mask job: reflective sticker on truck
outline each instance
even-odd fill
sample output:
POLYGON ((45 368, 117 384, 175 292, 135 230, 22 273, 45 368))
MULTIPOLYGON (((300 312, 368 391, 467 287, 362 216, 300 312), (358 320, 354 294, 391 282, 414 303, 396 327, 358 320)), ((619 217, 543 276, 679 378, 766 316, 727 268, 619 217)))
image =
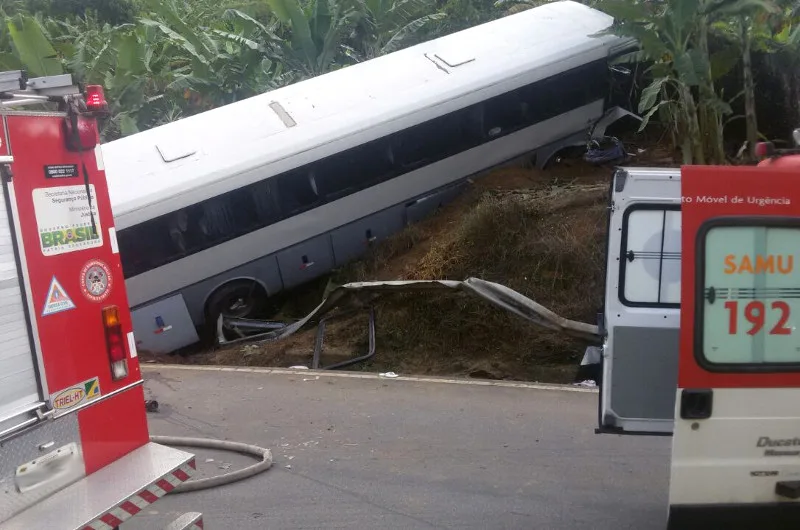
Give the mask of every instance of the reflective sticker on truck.
POLYGON ((92 208, 90 212, 85 186, 80 185, 33 189, 33 200, 41 251, 46 256, 54 255, 103 246, 103 238, 99 215, 97 211, 96 195, 94 185, 90 185, 92 200, 92 208), (95 231, 92 230, 92 216, 95 221, 95 231))
POLYGON ((55 412, 56 417, 67 413, 78 406, 96 399, 101 396, 101 391, 98 378, 95 377, 88 380, 51 394, 51 402, 55 412))
POLYGON ((49 315, 77 308, 76 306, 54 275, 47 293, 44 306, 42 313, 42 317, 49 315))

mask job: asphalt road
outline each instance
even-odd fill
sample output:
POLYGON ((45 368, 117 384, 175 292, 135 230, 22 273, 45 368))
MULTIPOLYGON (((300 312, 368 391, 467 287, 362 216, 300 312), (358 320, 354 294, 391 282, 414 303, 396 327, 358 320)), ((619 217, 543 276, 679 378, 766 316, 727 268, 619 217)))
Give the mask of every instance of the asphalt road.
MULTIPOLYGON (((217 438, 253 443, 273 450, 274 466, 262 475, 216 489, 168 496, 123 526, 125 530, 157 528, 186 511, 203 511, 207 529, 406 529, 661 530, 665 527, 670 439, 595 435, 596 392, 560 391, 521 386, 459 384, 298 373, 237 372, 157 366, 145 370, 147 394, 160 402, 160 412, 149 414, 152 434, 217 438)), ((202 477, 248 465, 247 457, 194 449, 202 477)))

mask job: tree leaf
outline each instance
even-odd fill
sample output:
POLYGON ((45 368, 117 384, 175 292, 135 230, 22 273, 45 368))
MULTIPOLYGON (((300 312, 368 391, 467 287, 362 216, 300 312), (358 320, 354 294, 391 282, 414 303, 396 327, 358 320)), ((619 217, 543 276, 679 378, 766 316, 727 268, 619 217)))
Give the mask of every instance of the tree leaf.
POLYGON ((137 37, 134 33, 128 33, 127 35, 121 36, 117 45, 117 61, 116 70, 122 70, 132 75, 142 75, 146 70, 143 60, 146 55, 137 37))
POLYGON ((147 19, 140 19, 140 22, 145 25, 155 27, 175 42, 179 43, 181 47, 193 57, 193 58, 206 65, 208 64, 208 58, 199 53, 194 45, 181 35, 173 30, 168 26, 158 21, 147 19))
POLYGON ((135 119, 129 114, 125 113, 125 114, 120 115, 120 131, 122 136, 127 136, 138 133, 139 131, 138 125, 135 119))
POLYGON ((641 20, 645 20, 649 17, 649 13, 643 3, 639 3, 628 0, 599 0, 595 3, 594 7, 616 19, 628 21, 641 20))
POLYGON ((669 78, 664 77, 656 79, 648 86, 642 90, 638 107, 638 112, 643 113, 654 106, 659 96, 663 85, 669 78))
POLYGON ((235 9, 227 9, 223 15, 223 19, 232 21, 243 29, 249 33, 253 33, 257 30, 265 36, 274 41, 281 40, 277 35, 258 20, 239 10, 235 9))
POLYGON ((674 101, 663 100, 657 104, 652 107, 643 117, 642 121, 638 130, 638 132, 642 132, 645 129, 653 115, 657 112, 663 107, 670 105, 674 105, 674 101))
POLYGON ((384 46, 380 50, 380 54, 387 54, 402 48, 406 41, 411 38, 426 25, 431 22, 444 19, 446 15, 443 13, 436 13, 424 16, 410 22, 395 32, 384 46))
POLYGON ((25 65, 21 62, 19 58, 11 53, 4 52, 0 52, 0 68, 3 70, 21 70, 25 68, 25 65))
POLYGON ((266 0, 271 9, 282 22, 291 27, 293 43, 300 49, 304 57, 306 65, 311 66, 315 65, 318 53, 317 48, 313 40, 311 30, 306 16, 297 0, 266 0))
POLYGON ((690 50, 675 58, 674 65, 679 78, 683 83, 689 86, 696 86, 700 84, 702 76, 698 72, 703 70, 700 65, 696 64, 700 54, 699 50, 690 50))
POLYGON ((715 80, 721 78, 733 69, 739 62, 741 58, 741 52, 738 47, 730 46, 713 53, 710 58, 711 71, 712 79, 715 80))
POLYGON ((59 75, 63 73, 63 68, 57 57, 57 53, 43 31, 41 26, 35 18, 25 15, 18 15, 14 17, 6 19, 6 24, 17 55, 28 71, 35 77, 59 75))

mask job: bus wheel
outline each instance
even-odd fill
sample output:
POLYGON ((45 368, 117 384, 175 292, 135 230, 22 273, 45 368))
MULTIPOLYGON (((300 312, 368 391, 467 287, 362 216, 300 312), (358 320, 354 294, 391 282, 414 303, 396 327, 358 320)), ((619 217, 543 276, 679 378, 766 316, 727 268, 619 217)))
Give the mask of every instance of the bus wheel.
POLYGON ((206 307, 206 327, 215 329, 218 318, 222 314, 229 317, 238 318, 256 318, 267 297, 265 291, 261 285, 254 281, 235 281, 224 285, 217 289, 208 300, 206 307))

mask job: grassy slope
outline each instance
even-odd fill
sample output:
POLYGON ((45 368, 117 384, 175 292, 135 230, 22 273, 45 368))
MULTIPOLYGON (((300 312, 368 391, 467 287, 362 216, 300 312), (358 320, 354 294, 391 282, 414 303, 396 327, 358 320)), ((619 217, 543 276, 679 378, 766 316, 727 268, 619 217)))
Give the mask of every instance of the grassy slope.
MULTIPOLYGON (((436 214, 376 246, 363 260, 282 296, 284 302, 280 316, 290 319, 303 317, 320 302, 330 285, 356 281, 408 279, 462 279, 477 277, 507 285, 567 318, 593 323, 602 303, 605 257, 606 201, 612 170, 566 161, 545 172, 515 167, 499 169, 475 180, 463 194, 436 214)), ((586 344, 540 328, 464 293, 397 293, 380 297, 375 303, 377 319, 377 356, 370 362, 349 369, 421 374, 466 375, 475 377, 563 382, 571 381, 586 344)), ((180 362, 211 364, 264 366, 310 365, 316 328, 311 326, 277 343, 230 346, 183 358, 180 362)), ((366 313, 332 320, 327 329, 322 364, 328 364, 367 351, 366 313)), ((650 149, 640 165, 671 165, 670 157, 658 149, 650 149)), ((180 357, 167 357, 164 362, 175 362, 180 357)))

